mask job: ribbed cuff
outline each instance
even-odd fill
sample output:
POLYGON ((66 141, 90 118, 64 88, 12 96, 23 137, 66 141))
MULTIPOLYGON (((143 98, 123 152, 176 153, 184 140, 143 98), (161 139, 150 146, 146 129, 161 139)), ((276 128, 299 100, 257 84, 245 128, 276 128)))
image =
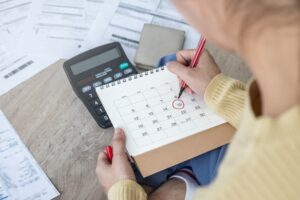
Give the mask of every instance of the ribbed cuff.
POLYGON ((147 200, 147 195, 143 188, 136 182, 132 180, 121 180, 116 183, 109 189, 108 194, 108 199, 111 200, 147 200))
POLYGON ((221 116, 227 121, 231 124, 236 127, 238 124, 244 108, 246 95, 245 84, 240 81, 233 79, 222 74, 219 74, 211 81, 207 87, 204 95, 204 99, 206 103, 209 107, 211 109, 221 116))

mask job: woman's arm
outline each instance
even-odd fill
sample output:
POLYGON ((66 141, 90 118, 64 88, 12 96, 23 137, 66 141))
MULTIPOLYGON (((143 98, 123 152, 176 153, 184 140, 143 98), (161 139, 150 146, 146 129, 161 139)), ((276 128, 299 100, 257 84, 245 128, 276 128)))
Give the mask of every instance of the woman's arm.
POLYGON ((109 200, 147 200, 147 195, 143 188, 135 181, 129 180, 130 179, 126 180, 121 180, 115 183, 109 190, 107 195, 109 200))
POLYGON ((224 74, 219 74, 213 79, 207 87, 205 91, 204 97, 205 101, 209 107, 217 113, 227 121, 233 126, 237 128, 242 118, 245 103, 246 95, 245 84, 240 81, 231 78, 223 75, 224 74))

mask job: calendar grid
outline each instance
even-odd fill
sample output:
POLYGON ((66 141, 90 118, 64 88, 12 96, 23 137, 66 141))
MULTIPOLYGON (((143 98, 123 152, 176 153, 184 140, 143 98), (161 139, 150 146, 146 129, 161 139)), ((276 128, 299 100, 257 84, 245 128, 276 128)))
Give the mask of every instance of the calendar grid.
POLYGON ((179 90, 179 85, 176 76, 167 70, 159 69, 149 71, 123 80, 118 83, 114 83, 98 88, 97 93, 101 100, 113 124, 121 126, 127 135, 127 142, 126 147, 129 153, 134 156, 168 144, 219 125, 226 122, 215 114, 215 113, 208 109, 202 97, 195 94, 183 94, 180 99, 175 98, 179 90))
MULTIPOLYGON (((122 114, 118 108, 117 111, 118 112, 121 117, 122 115, 122 114)), ((116 105, 116 101, 114 101, 114 104, 117 109, 118 105, 116 105)), ((134 141, 135 145, 138 145, 135 139, 134 141)), ((125 122, 123 118, 122 116, 122 121, 125 122)))
POLYGON ((114 103, 125 126, 129 131, 134 142, 138 146, 143 147, 161 140, 172 138, 174 134, 182 134, 187 131, 197 128, 199 123, 208 124, 212 121, 210 119, 197 101, 194 95, 188 95, 184 94, 182 98, 187 106, 179 110, 172 108, 172 102, 176 99, 174 86, 176 86, 177 82, 170 83, 166 82, 165 84, 157 87, 152 87, 149 89, 142 91, 138 91, 133 94, 125 96, 120 99, 115 100, 114 103))
MULTIPOLYGON (((155 118, 157 121, 157 122, 160 126, 158 127, 162 127, 162 126, 160 122, 157 117, 156 115, 155 118)), ((144 94, 143 95, 143 96, 145 100, 147 103, 148 106, 149 104, 148 99, 146 98, 144 94)), ((164 130, 162 131, 164 135, 166 134, 164 130)), ((151 107, 151 110, 154 114, 154 111, 151 107)), ((153 141, 153 140, 150 136, 151 140, 152 143, 153 141)), ((157 129, 157 131, 161 131, 159 130, 157 129)), ((149 127, 148 130, 149 132, 149 127)))

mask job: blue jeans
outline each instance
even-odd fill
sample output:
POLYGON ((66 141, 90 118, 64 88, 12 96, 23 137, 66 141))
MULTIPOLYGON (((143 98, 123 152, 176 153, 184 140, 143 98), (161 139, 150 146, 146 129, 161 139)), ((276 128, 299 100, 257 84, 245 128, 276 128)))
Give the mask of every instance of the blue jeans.
MULTIPOLYGON (((199 184, 203 186, 207 185, 212 182, 215 177, 217 173, 218 168, 226 152, 227 144, 218 148, 201 155, 179 164, 154 174, 148 177, 143 178, 137 168, 133 166, 137 180, 141 184, 145 184, 156 188, 168 179, 168 177, 178 170, 182 168, 188 168, 192 170, 199 184)), ((158 66, 164 66, 168 62, 176 60, 176 55, 172 54, 161 58, 157 65, 158 66)))

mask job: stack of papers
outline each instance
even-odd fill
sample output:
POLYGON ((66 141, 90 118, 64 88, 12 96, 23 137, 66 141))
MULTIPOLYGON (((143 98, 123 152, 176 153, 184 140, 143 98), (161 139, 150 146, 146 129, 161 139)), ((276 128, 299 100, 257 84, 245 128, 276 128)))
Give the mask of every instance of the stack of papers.
POLYGON ((59 59, 67 59, 91 48, 110 42, 117 41, 121 43, 129 59, 133 61, 137 47, 139 42, 140 34, 145 23, 150 23, 168 27, 174 27, 186 31, 186 37, 185 48, 195 48, 197 44, 199 36, 181 17, 168 0, 62 0, 0 0, 0 35, 1 39, 0 46, 0 96, 22 82, 28 79, 59 59))
POLYGON ((57 197, 59 193, 39 166, 21 140, 2 112, 0 110, 0 200, 48 200, 57 197))

